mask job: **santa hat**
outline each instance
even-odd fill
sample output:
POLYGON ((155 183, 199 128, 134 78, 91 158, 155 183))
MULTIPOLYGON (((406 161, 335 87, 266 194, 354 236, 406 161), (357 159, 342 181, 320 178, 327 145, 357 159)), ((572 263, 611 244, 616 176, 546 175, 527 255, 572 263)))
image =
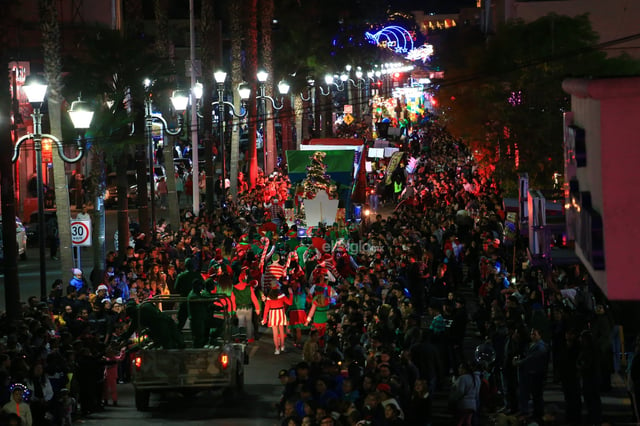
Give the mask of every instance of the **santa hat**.
POLYGON ((314 278, 318 278, 318 277, 326 275, 328 271, 327 270, 326 268, 319 267, 315 269, 314 268, 313 274, 314 278))

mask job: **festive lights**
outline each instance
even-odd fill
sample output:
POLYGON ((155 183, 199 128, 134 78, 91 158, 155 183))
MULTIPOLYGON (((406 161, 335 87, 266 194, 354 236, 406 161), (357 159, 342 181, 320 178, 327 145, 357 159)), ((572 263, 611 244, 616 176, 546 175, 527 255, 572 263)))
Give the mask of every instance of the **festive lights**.
POLYGON ((434 47, 429 44, 425 44, 412 50, 407 53, 406 58, 407 60, 414 61, 421 60, 424 64, 434 53, 434 47))
POLYGON ((399 54, 406 54, 413 49, 413 37, 409 31, 402 27, 398 26, 388 26, 383 28, 375 33, 365 32, 365 37, 371 44, 375 44, 380 47, 387 48, 399 54))
POLYGON ((396 53, 404 55, 407 60, 414 61, 420 60, 424 63, 433 55, 434 51, 433 46, 429 44, 424 44, 416 48, 414 45, 415 36, 405 28, 395 25, 385 27, 374 33, 369 32, 365 32, 365 38, 369 43, 377 45, 379 47, 391 50, 396 53))

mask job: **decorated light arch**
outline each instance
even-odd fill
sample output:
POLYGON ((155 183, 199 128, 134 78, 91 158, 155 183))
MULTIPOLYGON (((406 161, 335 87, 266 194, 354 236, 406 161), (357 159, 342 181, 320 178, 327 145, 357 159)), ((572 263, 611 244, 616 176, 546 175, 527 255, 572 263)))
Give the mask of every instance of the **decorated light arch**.
POLYGON ((382 48, 390 49, 396 53, 405 56, 407 60, 414 61, 421 60, 424 64, 434 53, 432 45, 426 43, 417 47, 414 44, 414 35, 406 29, 400 26, 392 25, 383 28, 374 33, 370 32, 365 32, 365 37, 368 42, 382 48))
POLYGON ((366 39, 372 44, 378 45, 379 47, 388 48, 399 54, 406 54, 413 49, 413 36, 409 31, 402 27, 393 25, 385 27, 375 33, 365 32, 366 39))

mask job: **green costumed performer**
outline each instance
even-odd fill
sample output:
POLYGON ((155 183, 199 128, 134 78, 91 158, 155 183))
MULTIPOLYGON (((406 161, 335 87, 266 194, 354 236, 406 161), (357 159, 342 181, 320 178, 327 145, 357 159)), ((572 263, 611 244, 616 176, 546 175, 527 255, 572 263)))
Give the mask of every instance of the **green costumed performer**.
MULTIPOLYGON (((174 291, 184 297, 187 297, 193 288, 193 283, 197 280, 203 281, 201 274, 195 270, 194 264, 191 258, 187 258, 185 262, 185 271, 182 272, 177 276, 174 287, 174 291)), ((178 329, 182 330, 186 322, 188 315, 188 308, 186 303, 181 303, 178 312, 178 329)))
POLYGON ((148 329, 148 336, 156 345, 165 349, 180 349, 185 347, 184 341, 182 335, 177 327, 175 322, 169 317, 163 314, 155 304, 151 302, 144 302, 138 306, 134 300, 128 300, 126 307, 126 313, 131 319, 131 323, 127 331, 120 336, 121 341, 127 341, 134 332, 144 329, 148 329))

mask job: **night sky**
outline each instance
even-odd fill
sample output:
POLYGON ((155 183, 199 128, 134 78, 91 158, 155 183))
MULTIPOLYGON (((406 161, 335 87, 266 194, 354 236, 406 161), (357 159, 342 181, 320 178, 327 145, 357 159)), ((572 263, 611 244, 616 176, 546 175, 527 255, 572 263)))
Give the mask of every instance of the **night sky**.
POLYGON ((454 13, 458 12, 460 8, 467 7, 474 7, 477 1, 473 0, 390 0, 388 2, 392 9, 397 10, 409 11, 412 10, 421 10, 427 13, 434 13, 438 14, 449 13, 454 13))

